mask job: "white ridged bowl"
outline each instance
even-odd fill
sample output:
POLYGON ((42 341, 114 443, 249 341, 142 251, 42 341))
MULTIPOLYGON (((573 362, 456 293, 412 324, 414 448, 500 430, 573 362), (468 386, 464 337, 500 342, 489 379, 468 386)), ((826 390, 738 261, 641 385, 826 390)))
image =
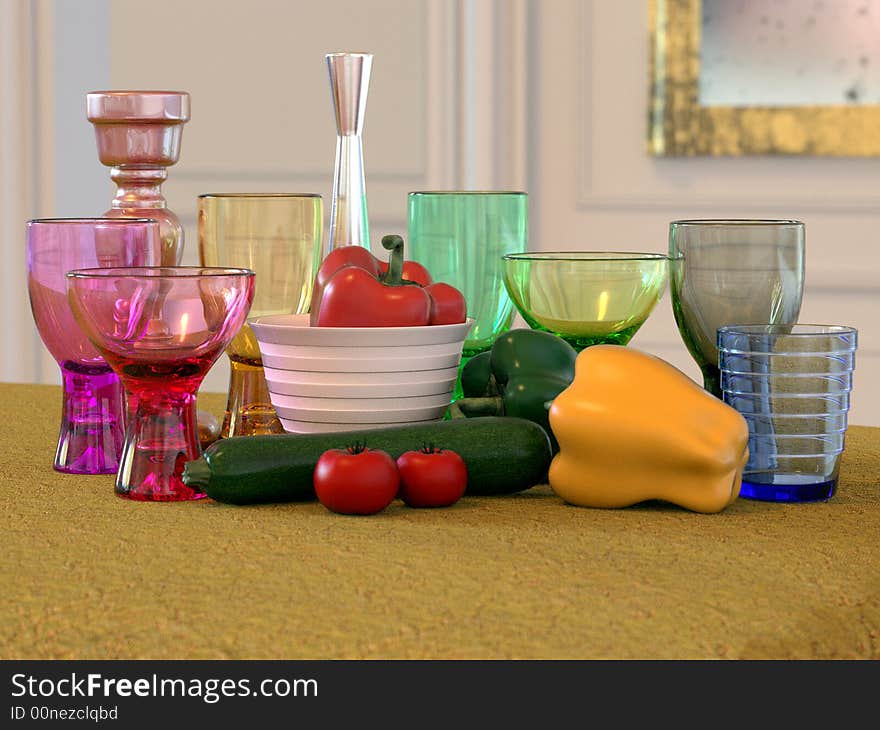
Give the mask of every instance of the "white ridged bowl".
POLYGON ((463 324, 396 328, 310 327, 307 315, 275 315, 256 318, 249 323, 258 341, 272 403, 286 431, 294 433, 316 433, 368 429, 441 420, 451 400, 465 339, 473 324, 472 318, 463 324))

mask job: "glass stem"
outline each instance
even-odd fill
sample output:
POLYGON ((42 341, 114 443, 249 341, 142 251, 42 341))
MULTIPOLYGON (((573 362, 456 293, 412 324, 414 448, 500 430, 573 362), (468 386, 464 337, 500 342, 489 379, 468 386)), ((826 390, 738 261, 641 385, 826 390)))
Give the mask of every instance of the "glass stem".
POLYGON ((283 433, 284 429, 272 405, 265 374, 262 366, 243 362, 230 358, 230 381, 226 413, 221 431, 221 437, 274 434, 283 433))
MULTIPOLYGON (((451 404, 464 397, 461 379, 463 371, 467 363, 474 355, 473 353, 467 353, 463 352, 460 362, 451 400, 451 404)), ((449 417, 448 412, 446 417, 449 417)))
MULTIPOLYGON (((462 352, 462 356, 459 364, 457 377, 456 378, 450 403, 454 403, 464 397, 462 382, 462 373, 469 360, 478 354, 491 348, 492 342, 487 346, 479 348, 470 348, 466 342, 462 352)), ((453 417, 451 412, 448 408, 444 415, 444 420, 449 420, 453 417)))
POLYGON ((720 399, 724 398, 721 390, 720 377, 720 369, 716 366, 710 365, 706 365, 701 367, 704 380, 704 388, 713 395, 720 399))
POLYGON ((153 393, 148 396, 144 395, 137 399, 137 407, 129 419, 124 450, 116 481, 116 492, 131 499, 157 501, 177 501, 197 499, 205 496, 204 492, 185 485, 181 478, 184 463, 197 458, 201 455, 196 416, 196 393, 153 393))
POLYGON ((55 470, 67 473, 90 474, 113 474, 117 471, 124 438, 123 428, 124 420, 123 388, 118 378, 109 367, 84 367, 71 363, 63 363, 61 367, 63 386, 63 404, 61 424, 54 465, 55 470))

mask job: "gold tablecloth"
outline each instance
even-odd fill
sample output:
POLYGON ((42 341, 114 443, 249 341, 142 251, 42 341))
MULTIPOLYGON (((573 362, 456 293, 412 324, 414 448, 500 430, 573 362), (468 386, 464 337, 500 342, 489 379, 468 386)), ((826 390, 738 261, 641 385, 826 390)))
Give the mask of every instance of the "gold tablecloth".
MULTIPOLYGON (((880 428, 850 426, 838 493, 826 503, 791 505, 739 500, 719 515, 702 515, 657 503, 610 511, 568 507, 544 485, 510 497, 466 498, 447 510, 415 510, 397 502, 375 517, 339 517, 316 503, 235 507, 207 501, 173 504, 134 503, 114 496, 112 476, 66 476, 51 469, 61 405, 59 387, 0 384, 0 537, 0 659, 377 658, 797 658, 880 658, 880 428)), ((201 395, 199 406, 219 414, 225 404, 221 395, 201 395)))

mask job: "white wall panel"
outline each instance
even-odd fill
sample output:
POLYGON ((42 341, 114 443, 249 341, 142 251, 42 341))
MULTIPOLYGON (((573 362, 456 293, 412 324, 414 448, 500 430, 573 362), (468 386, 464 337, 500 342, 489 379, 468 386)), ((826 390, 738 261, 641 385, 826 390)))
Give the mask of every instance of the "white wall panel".
POLYGON ((4 263, 0 271, 0 330, 3 336, 4 350, 0 358, 0 380, 14 382, 28 382, 36 380, 59 381, 58 368, 41 341, 33 321, 27 290, 25 243, 26 223, 31 218, 53 215, 54 190, 53 59, 53 6, 44 0, 24 3, 17 0, 0 0, 0 249, 4 263))

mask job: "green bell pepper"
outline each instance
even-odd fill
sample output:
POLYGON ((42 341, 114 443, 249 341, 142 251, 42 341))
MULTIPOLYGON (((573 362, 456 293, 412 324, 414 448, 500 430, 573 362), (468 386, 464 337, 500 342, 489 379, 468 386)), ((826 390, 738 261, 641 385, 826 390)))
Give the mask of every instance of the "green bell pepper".
POLYGON ((524 418, 537 423, 545 429, 555 450, 557 446, 549 424, 549 408, 554 398, 572 382, 577 351, 565 341, 551 333, 523 328, 512 330, 498 337, 490 350, 475 356, 466 363, 461 374, 461 383, 464 397, 454 402, 450 408, 450 417, 455 418, 495 415, 524 418))

